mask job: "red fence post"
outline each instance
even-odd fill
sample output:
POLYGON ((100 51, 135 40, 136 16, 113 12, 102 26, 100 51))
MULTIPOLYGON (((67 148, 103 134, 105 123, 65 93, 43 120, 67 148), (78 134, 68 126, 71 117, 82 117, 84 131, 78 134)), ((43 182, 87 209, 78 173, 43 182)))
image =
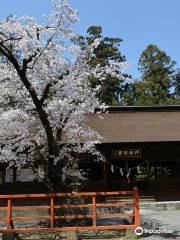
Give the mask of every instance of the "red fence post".
POLYGON ((54 200, 53 196, 51 196, 50 201, 50 227, 53 228, 54 228, 54 200))
POLYGON ((6 223, 7 229, 10 229, 11 227, 11 207, 12 209, 11 203, 11 199, 8 199, 7 208, 7 214, 6 223))
POLYGON ((96 219, 97 215, 96 210, 96 197, 94 194, 92 197, 92 207, 93 221, 93 227, 96 227, 96 219))
POLYGON ((138 194, 138 190, 135 186, 135 188, 133 188, 134 201, 133 203, 134 207, 133 205, 134 210, 133 213, 134 211, 135 223, 134 222, 135 226, 136 227, 140 226, 140 221, 139 206, 139 201, 138 194))

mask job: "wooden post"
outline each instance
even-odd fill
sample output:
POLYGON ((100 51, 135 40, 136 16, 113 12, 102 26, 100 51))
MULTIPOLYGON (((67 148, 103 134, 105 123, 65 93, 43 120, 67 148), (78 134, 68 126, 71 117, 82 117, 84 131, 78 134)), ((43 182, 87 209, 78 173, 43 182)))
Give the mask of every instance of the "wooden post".
POLYGON ((103 176, 104 186, 104 191, 107 191, 108 188, 107 183, 107 176, 106 167, 106 163, 104 160, 102 163, 103 176))
POLYGON ((92 196, 92 203, 93 207, 92 205, 93 209, 92 208, 93 212, 92 210, 93 215, 93 227, 96 227, 96 215, 97 217, 96 208, 96 196, 92 196))
MULTIPOLYGON (((12 204, 11 199, 8 199, 7 206, 7 213, 6 222, 7 230, 11 229, 12 225, 11 227, 11 214, 12 216, 11 212, 12 208, 12 204)), ((13 233, 3 233, 2 236, 2 240, 15 240, 15 234, 13 233)))
POLYGON ((50 201, 50 227, 53 228, 54 228, 54 200, 53 196, 51 196, 50 201))
POLYGON ((135 188, 133 188, 133 214, 134 224, 135 228, 133 230, 133 228, 127 229, 126 230, 126 239, 133 239, 137 238, 137 235, 135 233, 135 229, 136 228, 140 226, 140 221, 139 206, 138 190, 135 186, 135 188))
POLYGON ((152 191, 151 183, 150 170, 150 163, 148 158, 147 163, 147 177, 148 185, 148 189, 151 193, 152 191))
POLYGON ((11 206, 12 208, 11 203, 11 199, 8 199, 7 210, 7 214, 6 223, 7 229, 10 229, 11 227, 11 206))
POLYGON ((134 212, 135 222, 135 226, 138 227, 140 226, 140 221, 139 206, 139 201, 138 194, 138 190, 136 187, 134 188, 133 189, 134 200, 133 204, 134 212))

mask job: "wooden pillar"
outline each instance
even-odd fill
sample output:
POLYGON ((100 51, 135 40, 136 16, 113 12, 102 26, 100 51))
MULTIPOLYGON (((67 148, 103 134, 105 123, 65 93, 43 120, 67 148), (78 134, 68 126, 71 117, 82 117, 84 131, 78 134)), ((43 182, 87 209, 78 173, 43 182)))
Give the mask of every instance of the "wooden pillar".
POLYGON ((50 201, 50 227, 53 228, 54 228, 54 198, 55 197, 51 196, 50 201))
POLYGON ((133 209, 135 220, 135 226, 138 227, 140 226, 140 221, 139 206, 139 201, 138 190, 135 186, 135 188, 133 188, 133 195, 134 199, 133 204, 133 209))
POLYGON ((157 163, 155 163, 154 166, 154 174, 156 180, 158 177, 157 167, 157 163))
POLYGON ((13 175, 12 186, 11 190, 12 194, 16 194, 17 193, 16 190, 17 174, 17 168, 13 167, 13 175))
POLYGON ((104 187, 104 191, 107 191, 108 190, 108 186, 107 183, 108 185, 107 180, 107 175, 106 166, 106 162, 103 162, 102 165, 103 177, 104 187))
POLYGON ((176 161, 177 163, 178 168, 177 171, 177 176, 179 180, 180 178, 180 161, 176 161))
POLYGON ((17 170, 14 166, 13 169, 13 184, 16 183, 17 170))
MULTIPOLYGON (((139 227, 140 227, 140 220, 139 207, 139 203, 138 190, 135 186, 135 188, 133 188, 133 204, 134 224, 136 228, 139 227)), ((137 238, 137 235, 135 233, 135 229, 133 228, 129 228, 131 229, 126 229, 126 239, 133 239, 137 238)))
POLYGON ((11 199, 8 199, 7 206, 7 210, 6 223, 6 227, 8 231, 11 227, 11 207, 12 209, 11 199))
POLYGON ((4 185, 5 182, 6 170, 4 167, 2 174, 2 182, 4 185))
POLYGON ((92 208, 93 222, 93 227, 96 227, 96 220, 97 216, 96 209, 96 196, 92 196, 92 204, 93 208, 92 208))
POLYGON ((151 181, 150 170, 150 161, 148 158, 147 163, 147 177, 148 185, 148 189, 151 193, 152 191, 151 181))

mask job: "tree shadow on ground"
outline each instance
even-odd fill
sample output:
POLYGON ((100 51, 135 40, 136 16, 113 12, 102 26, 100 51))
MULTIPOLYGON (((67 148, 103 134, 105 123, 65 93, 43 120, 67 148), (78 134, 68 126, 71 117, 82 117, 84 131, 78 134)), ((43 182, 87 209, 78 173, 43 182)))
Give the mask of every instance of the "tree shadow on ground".
POLYGON ((143 233, 142 237, 161 237, 165 239, 179 239, 180 235, 180 231, 178 231, 173 228, 169 226, 164 226, 161 222, 156 219, 150 219, 146 218, 146 219, 141 220, 141 226, 143 229, 143 233))

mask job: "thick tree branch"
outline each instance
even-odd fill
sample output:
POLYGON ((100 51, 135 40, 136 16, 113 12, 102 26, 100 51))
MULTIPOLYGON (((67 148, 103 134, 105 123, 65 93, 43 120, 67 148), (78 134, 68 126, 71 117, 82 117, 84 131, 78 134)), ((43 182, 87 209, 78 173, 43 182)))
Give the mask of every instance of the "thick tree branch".
POLYGON ((33 58, 35 58, 37 56, 38 52, 36 52, 27 59, 24 59, 23 62, 23 71, 26 71, 27 69, 28 64, 31 62, 32 62, 33 58))
POLYGON ((35 90, 28 80, 25 73, 25 69, 24 71, 20 71, 20 77, 25 86, 29 92, 32 98, 33 102, 35 106, 42 124, 46 132, 48 143, 49 151, 50 155, 52 155, 56 154, 56 146, 55 139, 53 133, 52 128, 48 119, 48 118, 47 114, 43 108, 41 103, 36 94, 35 90))
POLYGON ((62 121, 61 127, 57 129, 56 136, 56 138, 58 142, 62 140, 62 134, 63 130, 69 119, 71 115, 75 109, 71 109, 73 110, 69 111, 67 115, 63 121, 62 120, 62 115, 60 118, 60 123, 62 121))
POLYGON ((44 101, 47 99, 50 88, 52 85, 51 83, 48 83, 45 88, 43 92, 42 96, 40 100, 41 105, 43 105, 44 101))
POLYGON ((47 137, 49 154, 50 156, 56 154, 57 147, 56 146, 56 142, 54 137, 52 128, 48 119, 47 113, 45 111, 42 106, 41 102, 38 98, 35 90, 32 85, 28 80, 26 75, 27 65, 27 60, 24 61, 23 67, 22 70, 18 62, 10 50, 1 43, 0 44, 0 53, 3 55, 12 63, 16 70, 22 82, 30 94, 31 97, 35 106, 41 122, 45 130, 47 137))
POLYGON ((10 61, 8 62, 11 62, 15 68, 18 74, 19 74, 20 70, 20 68, 19 64, 17 60, 12 53, 11 50, 10 50, 0 42, 0 53, 4 56, 10 61))
POLYGON ((54 33, 48 40, 45 46, 35 60, 34 60, 32 68, 33 68, 38 59, 40 58, 46 49, 53 39, 55 35, 54 33))
POLYGON ((36 35, 38 41, 40 38, 40 29, 38 28, 36 28, 36 35))

